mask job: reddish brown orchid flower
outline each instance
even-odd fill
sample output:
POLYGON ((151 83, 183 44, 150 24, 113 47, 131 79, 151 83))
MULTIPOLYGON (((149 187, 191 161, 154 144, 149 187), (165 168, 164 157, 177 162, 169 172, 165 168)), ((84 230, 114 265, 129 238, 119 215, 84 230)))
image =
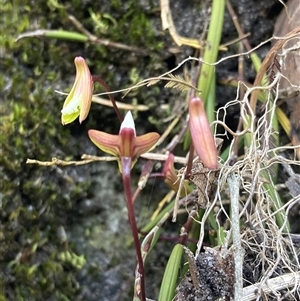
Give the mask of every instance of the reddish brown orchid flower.
POLYGON ((93 130, 89 130, 88 134, 93 143, 99 148, 103 151, 112 155, 118 158, 119 169, 122 173, 122 168, 121 164, 122 158, 131 158, 131 169, 138 158, 141 154, 145 153, 154 147, 160 136, 158 133, 153 132, 145 134, 140 136, 136 136, 135 125, 130 110, 126 115, 122 123, 120 128, 119 135, 114 135, 106 133, 101 131, 93 130))

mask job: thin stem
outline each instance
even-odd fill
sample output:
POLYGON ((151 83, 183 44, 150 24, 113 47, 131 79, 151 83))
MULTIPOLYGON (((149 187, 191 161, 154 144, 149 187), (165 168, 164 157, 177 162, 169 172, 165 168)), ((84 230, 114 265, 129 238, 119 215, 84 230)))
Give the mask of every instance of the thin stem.
POLYGON ((141 190, 138 186, 134 194, 133 195, 132 199, 133 205, 138 196, 141 191, 141 190))
POLYGON ((143 258, 142 258, 140 241, 139 240, 139 234, 136 222, 133 202, 132 198, 131 183, 131 169, 132 159, 129 157, 121 157, 122 173, 122 177, 126 200, 128 212, 128 216, 132 231, 138 264, 137 272, 140 276, 135 279, 140 281, 139 285, 135 285, 135 293, 140 300, 146 301, 145 290, 145 276, 143 258), (136 288, 140 287, 139 292, 136 288))
MULTIPOLYGON (((231 16, 232 20, 239 35, 239 37, 243 42, 244 43, 239 43, 239 53, 243 53, 244 51, 243 44, 249 52, 251 49, 251 47, 248 40, 243 38, 245 35, 241 26, 239 23, 238 18, 229 0, 226 1, 226 2, 228 10, 231 16)), ((240 55, 238 59, 238 80, 242 82, 245 82, 244 71, 244 56, 240 55)), ((240 136, 234 137, 234 144, 232 158, 230 162, 230 165, 232 165, 236 162, 238 157, 239 141, 240 137, 238 137, 240 136)), ((245 90, 245 86, 244 85, 240 85, 239 90, 239 98, 240 100, 244 99, 245 90)), ((243 125, 243 121, 241 117, 240 117, 236 132, 238 133, 241 132, 243 125)))
POLYGON ((167 149, 170 152, 168 153, 172 153, 178 144, 181 140, 184 135, 185 134, 188 127, 188 122, 185 122, 182 126, 180 131, 178 135, 173 138, 172 142, 167 149))
POLYGON ((191 141, 190 148, 188 156, 188 160, 186 170, 186 177, 189 177, 191 172, 193 162, 194 154, 194 146, 192 142, 191 141))
POLYGON ((148 160, 144 166, 138 182, 138 186, 134 194, 132 200, 133 198, 133 203, 134 203, 139 194, 141 190, 145 187, 148 180, 151 175, 151 172, 153 168, 154 162, 150 160, 148 160))
POLYGON ((192 226, 193 223, 196 216, 198 212, 195 210, 193 210, 189 215, 187 218, 187 220, 183 226, 181 228, 181 234, 178 240, 178 244, 179 243, 183 245, 184 245, 188 242, 192 242, 195 243, 195 240, 190 240, 188 237, 189 234, 191 230, 192 226))
POLYGON ((248 52, 249 51, 252 49, 252 48, 247 38, 243 38, 245 37, 245 33, 244 33, 242 28, 238 20, 238 18, 229 0, 226 1, 227 8, 228 10, 232 20, 238 33, 239 37, 242 41, 248 52))
MULTIPOLYGON (((123 120, 123 119, 122 115, 121 115, 119 110, 116 104, 116 102, 112 94, 108 93, 108 95, 112 103, 114 109, 121 124, 123 120)), ((102 80, 99 76, 92 76, 93 83, 94 82, 98 82, 106 91, 107 92, 111 92, 109 88, 105 82, 106 81, 102 80)))

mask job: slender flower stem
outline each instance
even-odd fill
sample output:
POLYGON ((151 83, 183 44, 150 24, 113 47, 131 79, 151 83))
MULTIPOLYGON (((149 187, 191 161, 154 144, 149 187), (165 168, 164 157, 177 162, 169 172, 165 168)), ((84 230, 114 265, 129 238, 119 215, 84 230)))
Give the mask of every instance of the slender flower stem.
POLYGON ((133 205, 138 196, 141 191, 142 190, 138 187, 133 195, 132 199, 133 205))
POLYGON ((189 177, 191 172, 193 162, 194 154, 194 147, 193 142, 191 142, 189 151, 187 164, 186 173, 186 177, 189 177))
MULTIPOLYGON (((112 94, 108 94, 109 97, 112 103, 114 109, 117 115, 120 122, 121 124, 123 120, 123 119, 122 115, 121 115, 119 110, 116 104, 116 102, 112 94)), ((98 82, 106 91, 107 92, 111 92, 109 88, 105 82, 106 81, 102 80, 99 76, 92 76, 93 83, 94 82, 98 82)))
MULTIPOLYGON (((121 157, 122 175, 123 184, 125 193, 128 212, 128 216, 132 231, 138 264, 138 268, 137 270, 139 274, 140 286, 140 291, 137 292, 138 296, 137 297, 142 301, 146 301, 145 290, 145 276, 143 258, 142 258, 140 241, 139 240, 139 234, 137 226, 135 217, 134 206, 132 198, 131 183, 131 167, 132 161, 131 157, 121 157)), ((135 294, 136 292, 136 286, 135 288, 135 294)))

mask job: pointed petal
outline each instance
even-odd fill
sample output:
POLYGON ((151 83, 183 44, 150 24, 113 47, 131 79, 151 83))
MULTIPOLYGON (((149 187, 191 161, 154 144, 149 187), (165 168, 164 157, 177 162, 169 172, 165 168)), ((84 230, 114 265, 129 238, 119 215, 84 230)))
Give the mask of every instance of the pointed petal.
POLYGON ((135 140, 133 148, 133 158, 137 158, 142 154, 147 152, 154 147, 160 136, 158 133, 152 132, 141 136, 135 137, 135 140))
POLYGON ((121 123, 120 132, 121 132, 123 128, 129 128, 133 129, 134 133, 134 135, 136 135, 135 126, 135 124, 132 116, 131 111, 128 111, 124 118, 123 122, 121 123))
POLYGON ((98 148, 107 153, 117 157, 120 157, 120 151, 121 137, 118 135, 113 135, 103 132, 95 130, 89 130, 88 133, 89 137, 91 140, 98 148))
POLYGON ((189 104, 189 116, 190 114, 189 125, 192 139, 196 152, 206 168, 212 169, 216 169, 218 165, 218 160, 217 151, 212 133, 211 132, 210 125, 205 111, 204 104, 200 98, 192 98, 189 104))

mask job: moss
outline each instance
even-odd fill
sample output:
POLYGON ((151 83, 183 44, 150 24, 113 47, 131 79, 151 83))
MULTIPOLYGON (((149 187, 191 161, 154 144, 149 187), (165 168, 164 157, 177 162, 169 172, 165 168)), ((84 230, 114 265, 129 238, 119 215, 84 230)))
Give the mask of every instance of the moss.
MULTIPOLYGON (((77 270, 82 268, 73 261, 64 261, 61 254, 67 251, 74 255, 73 259, 83 258, 74 245, 66 246, 60 240, 57 234, 58 229, 76 219, 75 208, 81 200, 89 197, 93 198, 95 193, 91 182, 87 180, 90 170, 84 167, 76 168, 44 167, 33 165, 26 165, 26 158, 49 160, 53 157, 77 159, 86 151, 86 144, 81 142, 87 128, 76 125, 62 127, 60 123, 60 108, 64 98, 54 93, 55 88, 63 91, 69 89, 75 72, 73 64, 74 56, 81 55, 87 58, 93 72, 101 75, 113 90, 132 84, 133 77, 146 78, 152 65, 160 56, 155 54, 142 62, 136 59, 136 54, 104 46, 34 38, 15 40, 19 34, 40 29, 55 29, 76 30, 67 17, 68 13, 72 14, 92 32, 97 33, 96 23, 92 21, 88 10, 89 4, 74 0, 69 3, 66 9, 52 1, 41 0, 38 5, 16 0, 2 5, 3 14, 0 25, 3 32, 0 43, 3 56, 0 69, 5 71, 0 78, 0 88, 3 93, 3 104, 0 111, 1 116, 0 125, 2 150, 0 154, 0 169, 2 200, 0 237, 3 248, 1 253, 0 276, 4 281, 0 291, 0 300, 74 300, 82 290, 76 279, 77 270), (132 74, 138 65, 144 72, 132 74), (133 60, 126 60, 131 56, 133 60)), ((99 12, 107 17, 101 20, 109 25, 115 20, 117 21, 103 33, 106 39, 132 46, 151 49, 155 53, 161 51, 161 43, 155 33, 147 12, 137 5, 135 1, 123 2, 116 0, 93 4, 93 12, 99 12)), ((87 122, 90 127, 99 128, 99 117, 113 115, 111 109, 94 108, 87 122)), ((148 90, 147 95, 138 94, 132 95, 142 102, 150 95, 148 90)), ((113 120, 105 125, 110 130, 115 130, 116 124, 113 120)), ((161 92, 154 89, 156 95, 161 92)), ((109 242, 105 248, 109 249, 109 242)))
POLYGON ((63 43, 59 46, 53 41, 48 44, 36 39, 15 42, 16 36, 20 33, 33 28, 34 24, 33 19, 39 27, 46 24, 46 1, 40 2, 38 6, 21 5, 17 0, 13 3, 2 6, 5 12, 1 27, 4 33, 1 40, 1 48, 5 49, 1 66, 5 72, 0 82, 2 91, 4 91, 4 100, 1 109, 1 122, 0 126, 2 151, 0 155, 1 168, 0 172, 1 182, 1 188, 3 192, 1 218, 3 225, 1 231, 4 243, 1 253, 1 277, 4 281, 1 300, 45 300, 50 296, 56 296, 54 300, 73 300, 78 290, 78 286, 74 276, 76 268, 70 264, 67 269, 53 254, 60 245, 55 235, 56 227, 64 222, 62 216, 68 212, 72 206, 72 202, 62 195, 69 193, 69 198, 79 195, 77 185, 71 185, 58 169, 52 168, 47 169, 25 164, 27 157, 48 160, 53 156, 69 152, 68 142, 71 137, 69 131, 64 129, 60 130, 59 109, 58 97, 53 97, 53 84, 61 80, 59 69, 62 64, 59 53, 64 52, 63 43), (56 145, 66 145, 65 149, 59 149, 56 145), (68 184, 68 189, 62 188, 68 184))

